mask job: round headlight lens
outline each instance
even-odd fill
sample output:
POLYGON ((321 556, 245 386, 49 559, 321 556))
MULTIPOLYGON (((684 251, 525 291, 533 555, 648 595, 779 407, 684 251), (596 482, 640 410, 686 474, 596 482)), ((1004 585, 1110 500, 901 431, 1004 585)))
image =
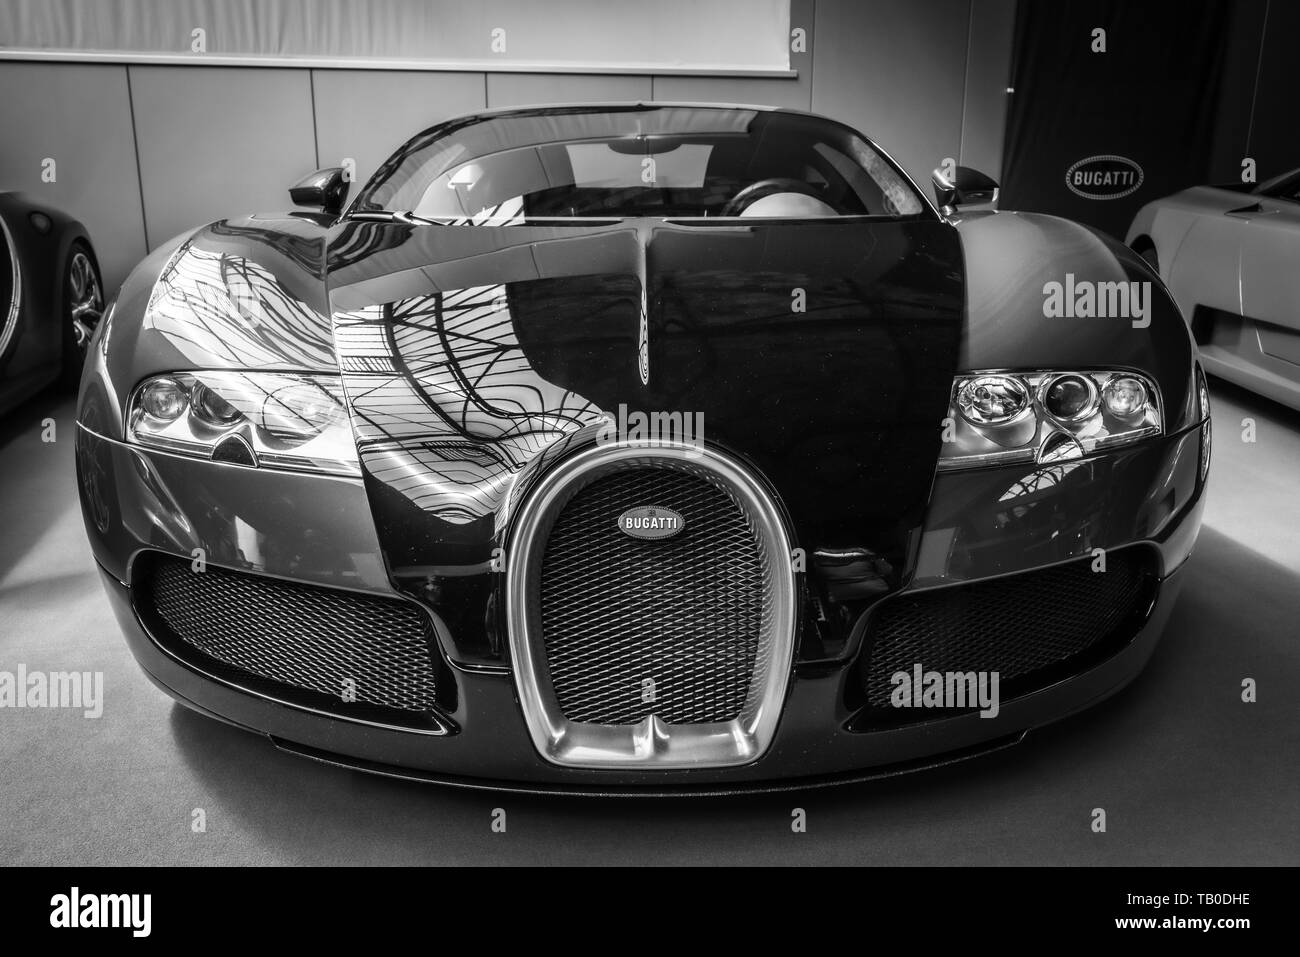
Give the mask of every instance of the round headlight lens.
POLYGON ((1112 377, 1103 389, 1103 400, 1108 411, 1113 415, 1122 419, 1128 419, 1140 414, 1145 410, 1148 400, 1148 390, 1144 383, 1135 377, 1121 375, 1112 377))
POLYGON ((1007 424, 1015 420, 1030 408, 1030 395, 1028 387, 1018 377, 1003 375, 985 375, 966 380, 959 389, 957 397, 958 408, 964 418, 976 426, 995 426, 1007 424))
POLYGON ((173 379, 162 377, 150 381, 142 389, 139 400, 140 407, 151 417, 168 422, 173 421, 185 412, 188 404, 188 398, 182 386, 173 379))
POLYGON ((228 427, 241 419, 243 414, 217 393, 203 384, 199 383, 194 385, 191 394, 191 404, 194 415, 204 424, 218 428, 228 427))
POLYGON ((1057 419, 1066 422, 1074 422, 1088 417, 1094 414, 1097 408, 1098 396, 1096 385, 1089 377, 1077 374, 1063 374, 1048 380, 1042 392, 1042 402, 1048 413, 1057 419))
POLYGON ((262 406, 262 427, 275 437, 287 441, 304 441, 320 433, 337 419, 342 410, 337 399, 327 391, 313 382, 301 381, 280 389, 266 398, 262 406))

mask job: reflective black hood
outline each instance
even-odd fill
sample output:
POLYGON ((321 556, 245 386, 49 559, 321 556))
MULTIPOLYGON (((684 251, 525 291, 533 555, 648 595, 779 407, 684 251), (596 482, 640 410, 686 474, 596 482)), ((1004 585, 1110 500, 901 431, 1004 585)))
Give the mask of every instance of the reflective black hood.
POLYGON ((498 542, 497 515, 516 475, 543 450, 605 414, 676 412, 702 423, 704 441, 744 458, 769 483, 789 515, 794 542, 806 551, 858 549, 880 559, 895 586, 930 489, 964 325, 962 256, 956 230, 942 222, 841 219, 822 222, 689 223, 658 220, 482 227, 355 221, 342 224, 332 238, 328 280, 336 344, 385 558, 396 576, 485 562, 498 542))

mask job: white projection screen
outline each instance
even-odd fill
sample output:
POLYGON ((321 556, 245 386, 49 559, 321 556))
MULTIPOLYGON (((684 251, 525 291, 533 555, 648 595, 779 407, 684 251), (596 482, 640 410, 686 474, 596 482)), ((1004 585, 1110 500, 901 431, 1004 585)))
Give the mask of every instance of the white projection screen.
POLYGON ((790 0, 472 0, 68 0, 0 0, 0 59, 297 66, 380 69, 790 76, 790 0))

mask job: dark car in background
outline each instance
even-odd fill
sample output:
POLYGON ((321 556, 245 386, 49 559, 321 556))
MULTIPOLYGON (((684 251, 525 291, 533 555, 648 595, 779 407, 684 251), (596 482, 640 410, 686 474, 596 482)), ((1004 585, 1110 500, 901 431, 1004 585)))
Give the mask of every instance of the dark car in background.
POLYGON ((97 260, 85 227, 67 214, 17 193, 0 191, 0 415, 50 384, 60 382, 74 388, 79 378, 87 345, 104 311, 105 297, 97 260))

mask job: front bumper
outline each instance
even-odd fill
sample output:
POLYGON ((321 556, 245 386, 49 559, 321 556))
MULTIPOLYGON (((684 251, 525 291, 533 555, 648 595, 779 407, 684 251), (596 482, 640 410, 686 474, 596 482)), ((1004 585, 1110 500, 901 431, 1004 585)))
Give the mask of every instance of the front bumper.
POLYGON ((765 754, 751 764, 730 768, 616 771, 558 767, 543 760, 531 742, 509 670, 464 666, 449 655, 448 621, 433 608, 434 624, 456 684, 455 706, 446 716, 454 732, 440 735, 343 719, 214 680, 168 653, 149 633, 131 602, 132 563, 146 550, 187 557, 201 547, 208 561, 298 581, 390 596, 398 594, 385 575, 362 482, 243 469, 142 450, 81 430, 78 454, 87 527, 111 602, 134 656, 156 684, 188 707, 262 734, 289 751, 370 771, 479 787, 503 786, 552 792, 691 793, 808 785, 872 777, 949 761, 1015 742, 1025 730, 1060 719, 1110 696, 1137 675, 1151 655, 1178 594, 1181 565, 1189 555, 1199 527, 1204 481, 1199 473, 1200 429, 1193 429, 1079 463, 1070 475, 1020 467, 941 474, 936 480, 924 532, 917 543, 906 588, 930 590, 1025 571, 1136 543, 1154 550, 1158 585, 1149 616, 1131 640, 1109 657, 1038 690, 1002 702, 995 718, 964 711, 904 725, 857 730, 852 690, 858 647, 850 640, 834 657, 798 660, 774 740, 765 754))

